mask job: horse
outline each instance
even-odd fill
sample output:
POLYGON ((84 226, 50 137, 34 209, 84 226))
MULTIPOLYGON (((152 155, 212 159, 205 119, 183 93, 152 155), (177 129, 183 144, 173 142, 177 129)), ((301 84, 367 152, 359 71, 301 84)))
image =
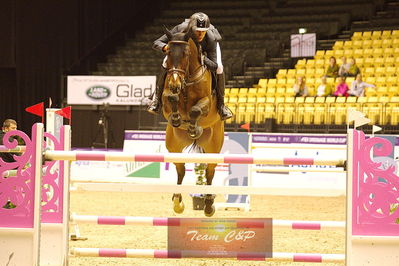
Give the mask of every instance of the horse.
MULTIPOLYGON (((167 70, 162 98, 163 105, 162 109, 164 117, 168 120, 166 131, 166 137, 165 141, 167 150, 172 153, 181 153, 186 147, 197 147, 201 152, 208 153, 219 153, 222 147, 224 140, 224 122, 221 120, 217 110, 216 97, 212 92, 212 75, 210 71, 204 64, 200 47, 191 37, 190 31, 186 33, 177 33, 173 34, 167 29, 164 30, 170 41, 168 42, 169 49, 166 62, 167 70)), ((213 215, 215 211, 213 204, 215 195, 210 194, 206 194, 204 211, 205 215, 209 217, 213 215)), ((184 211, 184 204, 180 193, 174 193, 172 199, 175 213, 181 213, 184 211)), ((185 163, 175 163, 177 174, 177 184, 181 186, 185 173, 185 163)), ((215 172, 215 168, 217 164, 208 164, 205 173, 207 185, 211 185, 215 172)))

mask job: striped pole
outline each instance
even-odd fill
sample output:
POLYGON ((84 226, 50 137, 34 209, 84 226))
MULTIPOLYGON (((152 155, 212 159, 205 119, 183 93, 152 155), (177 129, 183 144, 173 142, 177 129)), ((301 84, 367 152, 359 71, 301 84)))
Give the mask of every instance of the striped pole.
POLYGON ((5 153, 11 153, 9 152, 17 153, 21 153, 26 151, 26 146, 18 146, 12 149, 8 149, 6 146, 2 145, 0 145, 0 152, 5 153))
POLYGON ((300 158, 276 158, 257 155, 243 154, 227 154, 205 153, 196 154, 182 153, 158 153, 140 154, 121 152, 88 151, 84 152, 80 151, 45 151, 45 158, 48 160, 61 160, 78 161, 82 160, 87 161, 120 161, 143 162, 158 162, 181 163, 221 163, 244 164, 284 165, 330 165, 334 166, 339 165, 343 165, 344 160, 328 159, 300 158))
MULTIPOLYGON (((205 257, 210 258, 206 251, 173 251, 149 249, 121 249, 99 248, 71 248, 71 255, 78 257, 78 256, 87 257, 108 257, 131 258, 169 258, 173 259, 190 258, 194 258, 194 256, 187 256, 187 254, 195 254, 197 258, 205 257)), ((322 263, 331 262, 342 262, 346 259, 344 254, 327 254, 305 253, 291 253, 273 252, 272 258, 266 258, 267 254, 263 254, 263 256, 256 256, 256 260, 277 261, 306 262, 322 263)), ((252 259, 253 254, 240 253, 236 252, 234 256, 228 257, 233 259, 244 260, 252 259)))
MULTIPOLYGON (((99 216, 83 215, 71 214, 71 223, 84 223, 88 224, 109 225, 124 225, 147 226, 180 226, 180 218, 149 217, 118 216, 99 216)), ((313 230, 336 229, 345 229, 345 222, 333 221, 301 221, 279 220, 273 220, 273 227, 277 228, 281 228, 297 230, 313 230)), ((248 219, 248 223, 252 220, 248 219)))

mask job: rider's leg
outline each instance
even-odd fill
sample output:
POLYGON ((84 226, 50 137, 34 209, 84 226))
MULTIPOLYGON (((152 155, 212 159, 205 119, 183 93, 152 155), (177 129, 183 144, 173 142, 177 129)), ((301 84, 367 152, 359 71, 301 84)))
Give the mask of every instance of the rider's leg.
POLYGON ((230 109, 224 104, 225 86, 225 76, 223 70, 223 65, 221 59, 221 53, 219 43, 217 43, 217 61, 218 67, 216 71, 217 81, 216 91, 217 101, 217 105, 218 111, 221 117, 221 120, 225 120, 231 118, 233 115, 230 109))
POLYGON ((161 70, 157 78, 157 82, 155 92, 151 103, 148 105, 147 110, 149 112, 153 114, 157 114, 160 112, 162 105, 162 95, 165 81, 166 73, 167 73, 166 69, 162 66, 161 65, 161 70))

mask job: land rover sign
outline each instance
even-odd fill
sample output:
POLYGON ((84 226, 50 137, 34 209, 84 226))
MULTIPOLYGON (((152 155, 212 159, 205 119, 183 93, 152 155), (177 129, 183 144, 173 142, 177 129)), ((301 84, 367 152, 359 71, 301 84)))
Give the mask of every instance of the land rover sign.
POLYGON ((68 104, 88 105, 99 105, 106 103, 113 105, 139 105, 146 104, 145 100, 152 95, 152 94, 155 89, 156 76, 68 76, 67 97, 68 104))

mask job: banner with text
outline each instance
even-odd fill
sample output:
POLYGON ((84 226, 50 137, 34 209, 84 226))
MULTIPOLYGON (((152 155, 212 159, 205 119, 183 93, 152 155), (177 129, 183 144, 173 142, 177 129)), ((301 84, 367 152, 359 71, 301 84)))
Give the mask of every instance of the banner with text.
POLYGON ((67 93, 67 98, 68 104, 95 105, 109 104, 112 105, 139 105, 144 104, 143 100, 151 95, 155 89, 156 77, 154 76, 68 76, 67 93))

